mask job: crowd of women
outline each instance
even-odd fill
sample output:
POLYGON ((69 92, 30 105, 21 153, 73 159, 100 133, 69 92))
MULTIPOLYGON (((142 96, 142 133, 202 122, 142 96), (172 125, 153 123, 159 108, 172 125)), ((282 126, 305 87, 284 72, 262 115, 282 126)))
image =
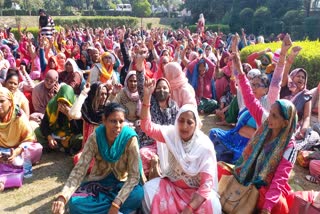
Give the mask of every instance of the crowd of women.
MULTIPOLYGON (((307 145, 297 146, 311 131, 312 121, 319 124, 320 118, 312 119, 312 113, 318 114, 320 87, 307 91, 307 72, 302 68, 290 69, 301 48, 293 46, 289 34, 278 37, 281 48, 273 53, 268 49, 251 55, 242 63, 239 56, 239 48, 257 43, 253 35, 247 36, 242 29, 242 35, 225 35, 221 32, 204 31, 204 18, 200 16, 197 33, 193 34, 187 29, 171 30, 156 29, 148 30, 132 30, 124 27, 101 29, 71 27, 55 32, 52 18, 41 9, 39 23, 39 37, 35 38, 26 30, 20 31, 20 41, 16 40, 9 29, 0 30, 0 75, 1 79, 0 96, 0 190, 21 186, 22 156, 26 149, 30 151, 33 163, 39 162, 42 152, 64 152, 73 156, 75 166, 61 192, 53 203, 52 208, 53 213, 63 213, 68 206, 70 213, 135 213, 140 211, 146 213, 222 213, 218 190, 219 180, 223 174, 233 174, 242 185, 254 184, 259 191, 259 198, 256 208, 262 213, 288 213, 290 204, 295 193, 291 191, 288 180, 296 159, 297 151, 307 145), (214 113, 221 119, 219 125, 233 125, 232 129, 227 131, 215 128, 207 135, 201 131, 202 122, 199 115, 214 113), (226 171, 221 161, 235 165, 230 171, 226 171)), ((320 184, 319 160, 313 160, 310 169, 311 174, 306 179, 320 184)), ((307 193, 316 195, 316 191, 307 193)))

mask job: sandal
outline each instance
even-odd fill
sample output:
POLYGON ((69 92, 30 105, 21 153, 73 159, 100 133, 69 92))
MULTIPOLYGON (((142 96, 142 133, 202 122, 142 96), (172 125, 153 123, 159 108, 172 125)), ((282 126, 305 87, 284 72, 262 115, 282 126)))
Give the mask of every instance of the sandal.
POLYGON ((306 175, 305 179, 306 177, 306 181, 307 180, 311 182, 316 184, 320 184, 320 180, 316 177, 311 175, 306 175))

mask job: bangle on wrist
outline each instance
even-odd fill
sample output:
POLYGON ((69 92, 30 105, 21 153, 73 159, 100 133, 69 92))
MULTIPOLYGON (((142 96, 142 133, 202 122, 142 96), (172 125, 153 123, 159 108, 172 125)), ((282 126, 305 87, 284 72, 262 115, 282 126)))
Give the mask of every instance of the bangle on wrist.
POLYGON ((112 202, 112 206, 118 209, 119 211, 120 207, 120 206, 114 202, 112 202))
POLYGON ((56 200, 57 202, 59 198, 62 198, 63 200, 64 206, 66 204, 66 200, 64 196, 61 195, 57 197, 56 200))
POLYGON ((148 107, 150 107, 152 105, 143 103, 143 106, 148 107))

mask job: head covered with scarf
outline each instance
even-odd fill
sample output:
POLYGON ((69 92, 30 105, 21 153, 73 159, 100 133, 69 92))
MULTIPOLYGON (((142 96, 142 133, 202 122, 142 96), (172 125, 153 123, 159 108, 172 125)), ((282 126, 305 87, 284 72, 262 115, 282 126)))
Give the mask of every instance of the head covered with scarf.
POLYGON ((288 79, 288 83, 287 85, 290 91, 292 92, 296 92, 297 91, 295 90, 302 91, 306 89, 308 76, 307 72, 302 68, 297 68, 293 70, 290 74, 288 79), (300 89, 297 85, 293 80, 301 71, 304 75, 305 77, 305 81, 304 84, 300 89))
POLYGON ((102 65, 101 72, 100 81, 104 83, 105 82, 111 78, 114 70, 114 66, 116 62, 116 59, 114 55, 110 52, 105 52, 101 55, 100 59, 101 67, 102 65), (111 59, 111 63, 109 64, 104 63, 104 61, 103 59, 107 57, 108 58, 110 57, 111 59))
POLYGON ((141 105, 140 97, 137 89, 135 92, 131 92, 128 86, 128 82, 131 76, 136 75, 136 71, 129 71, 127 75, 124 82, 124 91, 127 96, 130 100, 130 101, 137 102, 136 114, 137 116, 140 115, 141 105))
POLYGON ((99 82, 95 82, 97 83, 93 83, 90 87, 90 91, 88 92, 88 96, 82 106, 81 111, 83 119, 88 123, 96 125, 101 124, 103 112, 104 109, 99 109, 100 103, 100 98, 102 89, 105 88, 107 89, 105 85, 99 82))
POLYGON ((59 115, 58 104, 59 100, 61 103, 61 101, 65 103, 71 108, 75 101, 75 96, 73 88, 70 86, 65 84, 61 86, 56 96, 51 99, 48 104, 46 108, 46 112, 48 116, 50 126, 54 125, 57 121, 59 115))
POLYGON ((213 177, 215 183, 216 184, 212 186, 217 186, 216 161, 216 157, 213 145, 207 135, 206 135, 200 130, 202 125, 198 112, 197 107, 193 105, 187 104, 181 107, 175 121, 175 125, 170 125, 165 128, 161 129, 162 134, 169 151, 170 151, 184 171, 187 175, 194 176, 198 175, 201 171, 209 174, 213 177), (193 134, 191 138, 188 142, 184 142, 180 136, 179 131, 178 122, 181 115, 186 112, 192 112, 195 122, 196 126, 193 134))
POLYGON ((283 156, 283 154, 291 139, 295 131, 297 122, 297 115, 295 106, 290 101, 281 99, 276 101, 274 105, 278 105, 279 111, 284 120, 288 121, 288 125, 281 130, 277 138, 270 142, 267 142, 267 136, 273 131, 269 128, 267 120, 260 126, 245 148, 241 156, 236 163, 234 170, 235 176, 239 182, 246 186, 252 183, 258 188, 265 186, 269 186, 271 183, 275 172, 283 156))
POLYGON ((173 100, 177 102, 178 106, 180 107, 185 104, 196 104, 195 96, 195 92, 193 88, 188 82, 188 80, 179 63, 175 62, 171 62, 166 65, 165 64, 164 70, 165 78, 169 81, 171 88, 171 96, 173 100))
POLYGON ((4 87, 0 87, 0 97, 6 99, 10 102, 10 106, 8 111, 0 123, 0 147, 9 148, 17 147, 20 143, 25 142, 34 142, 34 137, 33 132, 30 126, 28 126, 29 122, 27 116, 22 112, 18 106, 14 104, 14 97, 12 93, 8 89, 4 87))

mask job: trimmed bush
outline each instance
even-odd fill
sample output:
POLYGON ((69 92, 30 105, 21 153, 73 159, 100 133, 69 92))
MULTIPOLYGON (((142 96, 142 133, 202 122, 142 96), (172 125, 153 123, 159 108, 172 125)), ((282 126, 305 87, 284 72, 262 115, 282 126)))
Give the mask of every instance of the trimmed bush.
MULTIPOLYGON (((28 27, 27 30, 27 32, 31 32, 36 40, 37 40, 38 36, 39 29, 37 28, 39 27, 28 27)), ((20 34, 18 33, 18 29, 16 28, 12 28, 11 31, 15 36, 15 37, 18 41, 20 38, 20 34)), ((60 31, 60 26, 56 26, 55 29, 58 31, 60 31)), ((23 29, 24 28, 20 29, 23 30, 23 29)))
POLYGON ((138 18, 132 17, 119 17, 99 16, 96 16, 92 17, 73 17, 63 18, 55 17, 54 20, 56 25, 65 26, 69 26, 69 27, 74 25, 92 27, 92 28, 103 27, 101 28, 110 27, 118 27, 124 25, 128 28, 128 27, 133 28, 138 24, 139 20, 138 18))
MULTIPOLYGON (((215 24, 207 24, 209 25, 205 25, 206 29, 207 30, 214 31, 212 32, 217 32, 219 27, 220 27, 220 31, 226 34, 230 32, 230 28, 229 25, 215 24)), ((192 25, 188 26, 188 27, 191 32, 196 32, 196 25, 192 25)))
MULTIPOLYGON (((310 89, 316 87, 320 81, 320 70, 319 72, 320 64, 320 40, 315 41, 311 41, 305 40, 307 41, 300 41, 294 42, 293 46, 301 46, 302 49, 294 62, 292 66, 292 70, 299 67, 304 68, 308 73, 308 88, 310 89)), ((252 53, 261 51, 267 49, 265 48, 270 48, 273 52, 281 47, 281 41, 276 43, 270 43, 254 45, 248 46, 241 50, 241 58, 242 62, 246 62, 247 57, 252 53)), ((289 54, 290 52, 292 50, 289 50, 289 54)))

